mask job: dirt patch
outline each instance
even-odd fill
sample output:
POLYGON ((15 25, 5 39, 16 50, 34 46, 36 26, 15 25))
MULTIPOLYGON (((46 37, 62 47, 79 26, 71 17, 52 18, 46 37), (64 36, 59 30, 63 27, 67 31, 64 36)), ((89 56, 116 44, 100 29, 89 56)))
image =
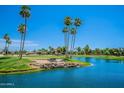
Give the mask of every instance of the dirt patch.
POLYGON ((53 61, 46 59, 42 60, 35 60, 29 64, 31 67, 36 69, 37 67, 37 69, 41 68, 45 69, 58 68, 67 68, 74 67, 78 67, 82 66, 82 64, 74 62, 66 62, 62 60, 55 61, 57 60, 54 61, 52 60, 53 61))

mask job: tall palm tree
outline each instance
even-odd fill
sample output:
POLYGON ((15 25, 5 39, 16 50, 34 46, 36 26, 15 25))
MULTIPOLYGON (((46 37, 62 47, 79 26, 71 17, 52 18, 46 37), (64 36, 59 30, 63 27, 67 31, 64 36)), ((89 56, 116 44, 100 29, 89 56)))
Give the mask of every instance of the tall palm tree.
POLYGON ((66 53, 65 53, 67 57, 67 54, 68 50, 67 52, 68 49, 68 44, 67 46, 68 42, 67 38, 68 40, 67 34, 68 36, 68 28, 66 27, 64 27, 63 31, 64 35, 64 39, 66 51, 65 50, 66 53))
MULTIPOLYGON (((31 10, 29 6, 25 5, 24 4, 21 8, 21 10, 19 14, 24 18, 25 28, 23 41, 22 39, 22 52, 24 49, 25 39, 26 35, 27 25, 27 20, 30 16, 30 10, 31 10)), ((20 59, 22 58, 22 54, 21 52, 20 59)))
POLYGON ((76 32, 76 29, 74 28, 72 28, 70 33, 72 37, 71 40, 71 53, 73 50, 74 40, 76 32))
POLYGON ((68 57, 69 45, 69 40, 70 34, 69 36, 70 32, 70 28, 72 24, 72 20, 71 17, 67 16, 66 18, 65 16, 64 23, 67 27, 68 28, 67 37, 67 47, 66 52, 67 50, 67 55, 68 57))
POLYGON ((81 24, 81 20, 78 18, 76 18, 74 22, 74 24, 76 28, 76 33, 74 34, 74 38, 73 42, 72 49, 74 49, 76 36, 77 30, 77 29, 81 24))
POLYGON ((22 57, 22 53, 23 49, 22 51, 23 44, 22 46, 24 36, 25 28, 25 24, 20 24, 18 27, 18 31, 20 32, 21 36, 20 49, 20 53, 19 54, 20 60, 22 57))

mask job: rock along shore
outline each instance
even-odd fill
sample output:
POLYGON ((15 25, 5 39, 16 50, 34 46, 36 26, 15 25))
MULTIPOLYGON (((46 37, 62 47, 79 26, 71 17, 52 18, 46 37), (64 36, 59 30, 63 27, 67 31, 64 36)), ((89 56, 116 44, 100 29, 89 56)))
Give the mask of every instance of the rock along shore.
POLYGON ((54 61, 48 60, 35 60, 31 63, 29 65, 33 68, 41 68, 46 69, 59 68, 66 68, 75 67, 79 67, 83 65, 81 63, 71 62, 64 62, 63 60, 59 59, 57 60, 52 60, 54 61))

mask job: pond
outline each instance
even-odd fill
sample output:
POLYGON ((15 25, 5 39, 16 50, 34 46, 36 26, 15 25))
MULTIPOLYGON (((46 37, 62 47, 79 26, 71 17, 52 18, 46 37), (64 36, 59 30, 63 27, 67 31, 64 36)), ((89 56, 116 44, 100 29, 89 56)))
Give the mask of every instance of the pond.
POLYGON ((47 71, 24 74, 8 75, 0 75, 0 87, 17 87, 22 88, 20 87, 26 88, 24 87, 35 88, 33 87, 40 88, 45 88, 43 87, 50 88, 109 88, 120 87, 124 87, 124 61, 112 60, 99 59, 93 58, 78 57, 73 59, 90 62, 94 65, 93 66, 85 67, 74 68, 60 69, 47 71))

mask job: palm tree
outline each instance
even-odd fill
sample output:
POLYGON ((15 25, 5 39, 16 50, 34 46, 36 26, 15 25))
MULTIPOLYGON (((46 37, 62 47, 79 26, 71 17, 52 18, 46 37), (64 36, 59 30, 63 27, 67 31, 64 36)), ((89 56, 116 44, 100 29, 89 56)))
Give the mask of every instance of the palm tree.
POLYGON ((73 49, 74 41, 74 37, 76 33, 76 29, 74 28, 72 28, 70 34, 72 35, 71 42, 71 52, 73 49))
POLYGON ((69 37, 70 31, 70 27, 72 24, 72 20, 68 15, 64 20, 64 24, 66 25, 68 29, 67 34, 67 44, 66 48, 67 46, 66 52, 67 52, 66 56, 68 56, 69 46, 69 37))
POLYGON ((91 50, 89 46, 90 45, 86 45, 83 49, 84 49, 85 55, 90 54, 91 50))
MULTIPOLYGON (((25 5, 24 4, 21 8, 20 14, 24 19, 25 26, 24 35, 22 42, 22 52, 24 48, 26 34, 27 26, 27 20, 30 16, 30 7, 25 5)), ((20 59, 22 58, 22 54, 21 52, 20 59)))
POLYGON ((65 54, 66 52, 66 47, 62 47, 61 50, 62 48, 62 54, 65 54))
POLYGON ((77 53, 80 55, 82 51, 81 47, 77 47, 77 53))
POLYGON ((71 50, 70 53, 72 53, 72 51, 74 48, 76 36, 77 30, 77 26, 78 28, 81 24, 81 20, 78 18, 75 19, 73 23, 73 20, 71 19, 72 18, 68 16, 64 19, 64 23, 66 27, 63 29, 64 37, 65 41, 66 53, 66 57, 70 56, 68 55, 69 51, 70 50, 71 50), (71 47, 69 47, 70 43, 68 42, 70 42, 69 37, 70 39, 70 33, 72 37, 71 38, 71 47), (74 26, 75 26, 75 27, 74 28, 74 26))
POLYGON ((8 52, 9 43, 10 44, 11 43, 10 38, 8 34, 5 34, 3 38, 4 38, 5 42, 5 49, 4 49, 6 56, 8 52))
POLYGON ((8 46, 7 47, 7 55, 9 50, 9 45, 13 42, 9 39, 7 41, 8 46))
POLYGON ((22 50, 23 52, 22 47, 23 47, 22 44, 24 36, 25 29, 25 25, 24 24, 20 24, 18 27, 18 31, 20 32, 21 36, 20 49, 20 53, 19 54, 20 60, 22 57, 22 50))
POLYGON ((49 55, 50 54, 52 54, 53 56, 54 52, 54 47, 53 49, 50 45, 48 48, 49 55))
POLYGON ((8 34, 5 34, 3 38, 4 38, 5 42, 5 48, 4 49, 6 55, 7 53, 7 41, 9 38, 8 34))
POLYGON ((67 53, 65 53, 67 57, 68 52, 67 54, 68 50, 67 52, 68 49, 68 44, 67 46, 68 42, 67 38, 68 40, 67 34, 68 36, 68 31, 69 31, 67 27, 66 26, 63 30, 64 35, 64 39, 66 51, 65 52, 67 53))
POLYGON ((75 33, 73 37, 73 42, 72 49, 74 49, 76 36, 77 30, 77 26, 78 28, 81 24, 81 20, 78 18, 76 18, 74 22, 74 24, 76 28, 75 33))

